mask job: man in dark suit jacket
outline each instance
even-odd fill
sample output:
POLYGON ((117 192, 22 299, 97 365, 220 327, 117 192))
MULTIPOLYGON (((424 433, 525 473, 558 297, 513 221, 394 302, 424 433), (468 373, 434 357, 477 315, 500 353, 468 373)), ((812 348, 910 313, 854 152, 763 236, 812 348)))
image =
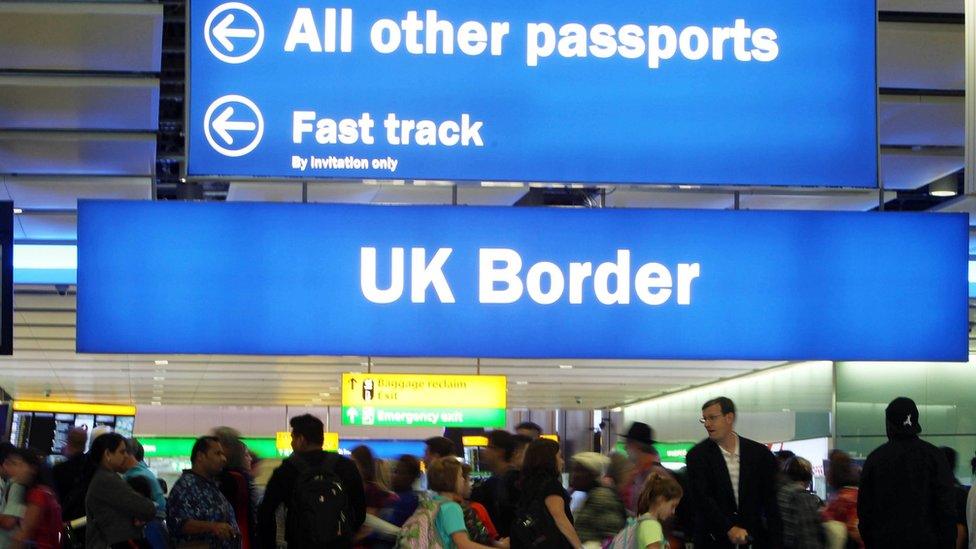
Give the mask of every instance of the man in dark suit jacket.
POLYGON ((702 409, 702 421, 709 437, 689 451, 686 462, 696 526, 695 548, 724 549, 738 545, 762 548, 777 548, 781 546, 781 524, 776 504, 776 460, 768 448, 761 444, 737 435, 734 430, 736 411, 734 403, 725 396, 706 402, 702 409))

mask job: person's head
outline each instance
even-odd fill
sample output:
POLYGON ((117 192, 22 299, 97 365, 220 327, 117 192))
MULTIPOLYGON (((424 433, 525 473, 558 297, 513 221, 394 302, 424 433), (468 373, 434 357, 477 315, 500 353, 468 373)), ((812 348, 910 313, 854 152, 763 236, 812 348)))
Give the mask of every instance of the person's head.
POLYGON ((600 480, 604 475, 610 459, 596 452, 584 452, 574 455, 571 460, 570 475, 570 487, 576 491, 587 492, 600 484, 600 480))
POLYGON ((829 461, 827 475, 827 483, 835 490, 839 490, 847 486, 856 486, 858 483, 857 472, 854 464, 849 454, 840 450, 835 449, 829 453, 829 461))
POLYGON ((470 500, 472 489, 471 475, 472 467, 466 463, 461 463, 462 472, 461 473, 462 477, 461 490, 458 495, 465 501, 470 500))
POLYGON ((702 407, 702 417, 701 421, 707 431, 709 439, 715 442, 720 442, 726 440, 733 432, 736 416, 736 408, 734 402, 730 399, 726 397, 719 397, 708 401, 702 407))
POLYGON ((251 472, 256 462, 255 458, 256 456, 245 444, 244 446, 243 459, 242 464, 242 468, 246 471, 251 472))
POLYGON ((223 470, 226 465, 226 457, 222 446, 218 438, 213 436, 204 436, 197 439, 191 451, 191 463, 194 471, 206 477, 214 477, 223 470))
POLYGON ((432 462, 440 458, 446 457, 457 456, 457 451, 454 442, 445 437, 440 436, 430 438, 425 441, 425 452, 423 458, 424 463, 429 467, 432 462))
POLYGON ((8 470, 12 480, 26 487, 31 487, 35 485, 43 461, 40 455, 32 449, 16 448, 7 455, 4 464, 4 468, 8 470))
POLYGON ((515 469, 521 469, 524 459, 525 452, 529 444, 534 440, 527 436, 520 434, 513 435, 514 447, 513 457, 511 463, 515 469))
POLYGON ((526 450, 521 472, 523 478, 538 478, 559 477, 563 465, 559 450, 560 446, 557 442, 547 439, 540 438, 532 442, 526 450))
POLYGON ((922 429, 919 420, 919 412, 915 402, 911 399, 906 397, 898 397, 891 402, 886 409, 886 427, 888 438, 895 438, 916 437, 921 433, 922 429))
POLYGON ((520 423, 516 427, 516 433, 528 437, 533 441, 540 438, 542 434, 542 428, 537 424, 530 421, 520 423))
POLYGON ((683 495, 683 491, 680 485, 672 476, 661 473, 652 473, 647 479, 639 496, 637 506, 638 515, 649 513, 662 522, 673 516, 674 511, 683 495))
POLYGON ((145 457, 145 451, 143 446, 139 440, 133 437, 126 440, 127 448, 128 451, 135 460, 139 462, 143 461, 145 457))
POLYGON ((625 445, 628 457, 635 463, 639 465, 645 465, 651 462, 659 462, 660 460, 658 453, 654 446, 655 443, 653 430, 648 424, 641 422, 633 422, 626 433, 620 435, 625 441, 625 445))
POLYGON ((791 458, 795 457, 795 453, 789 450, 781 450, 774 453, 778 465, 781 471, 785 471, 785 467, 791 458))
POLYGON ((376 466, 376 461, 373 453, 367 446, 359 445, 352 450, 351 454, 351 458, 357 467, 364 482, 368 483, 375 482, 377 477, 376 466))
POLYGON ((227 467, 237 469, 248 469, 245 466, 245 458, 246 448, 240 437, 240 433, 237 430, 230 427, 223 426, 215 428, 211 434, 218 439, 225 453, 227 462, 227 467))
POLYGON ((66 444, 62 450, 62 455, 69 458, 75 456, 84 454, 88 439, 88 434, 87 430, 80 427, 72 427, 67 434, 66 444))
POLYGON ((402 455, 397 461, 393 469, 392 482, 393 491, 398 492, 406 492, 411 490, 421 473, 420 461, 415 457, 411 455, 402 455))
POLYGON ((93 439, 89 454, 89 458, 94 465, 104 468, 117 473, 124 473, 127 469, 127 457, 128 453, 125 438, 121 435, 117 433, 105 433, 93 439))
POLYGON ((428 465, 427 472, 427 481, 429 490, 443 494, 455 494, 460 496, 463 491, 463 477, 461 464, 455 457, 444 457, 435 459, 428 465))
POLYGON ((0 442, 0 476, 5 480, 11 478, 9 473, 4 466, 4 464, 8 455, 15 450, 15 446, 8 442, 0 442))
POLYGON ((488 433, 487 438, 488 442, 486 447, 482 451, 483 458, 488 468, 494 471, 497 471, 510 465, 514 457, 516 445, 513 435, 503 430, 495 430, 488 433))
POLYGON ((291 418, 290 422, 292 439, 291 444, 294 451, 299 452, 317 450, 321 450, 324 444, 324 425, 320 419, 310 414, 305 414, 291 418))
POLYGON ((807 460, 798 456, 796 456, 789 459, 784 466, 783 470, 787 479, 798 484, 804 488, 808 488, 812 482, 813 478, 813 473, 811 463, 807 460))
POLYGON ((633 481, 637 469, 627 456, 616 452, 610 455, 610 462, 607 471, 607 476, 613 481, 614 485, 619 493, 623 494, 626 489, 633 481))

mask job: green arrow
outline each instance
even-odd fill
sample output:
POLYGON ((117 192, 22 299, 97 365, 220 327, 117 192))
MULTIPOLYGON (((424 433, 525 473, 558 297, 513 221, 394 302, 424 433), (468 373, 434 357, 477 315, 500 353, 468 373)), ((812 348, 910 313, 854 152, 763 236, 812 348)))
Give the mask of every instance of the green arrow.
POLYGON ((346 413, 348 418, 349 418, 350 424, 355 424, 357 418, 359 414, 358 410, 355 408, 349 408, 346 413))

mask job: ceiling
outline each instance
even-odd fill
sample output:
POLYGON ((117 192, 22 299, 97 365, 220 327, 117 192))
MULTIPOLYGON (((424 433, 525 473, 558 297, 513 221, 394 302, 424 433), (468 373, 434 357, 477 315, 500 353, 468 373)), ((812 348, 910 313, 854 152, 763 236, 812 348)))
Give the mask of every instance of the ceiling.
MULTIPOLYGON (((293 182, 221 182, 217 187, 174 184, 160 174, 160 161, 180 158, 165 141, 180 132, 181 94, 181 46, 164 39, 166 28, 179 34, 184 2, 168 0, 161 3, 0 3, 0 145, 0 199, 11 199, 22 211, 15 223, 18 242, 75 242, 79 198, 153 199, 178 197, 238 201, 338 202, 384 204, 460 204, 510 206, 524 199, 534 186, 518 183, 454 184, 435 181, 341 181, 303 185, 293 182)), ((52 287, 20 286, 15 297, 15 356, 0 360, 0 385, 16 397, 147 404, 156 397, 165 404, 277 405, 338 404, 339 373, 369 369, 379 372, 477 372, 479 365, 472 359, 368 359, 364 357, 283 357, 75 355, 75 301, 72 287, 61 295, 52 287)), ((962 0, 879 0, 879 10, 904 15, 883 17, 879 32, 881 162, 885 202, 897 200, 898 192, 917 190, 964 167, 964 30, 961 22, 962 0)), ((599 407, 612 405, 773 366, 779 363, 627 361, 523 361, 483 360, 480 372, 509 375, 511 407, 599 407)), ((605 188, 605 206, 728 209, 769 209, 869 210, 879 206, 878 192, 789 190, 740 192, 693 189, 652 189, 621 186, 605 188)), ((976 206, 962 199, 939 209, 972 211, 976 206)))

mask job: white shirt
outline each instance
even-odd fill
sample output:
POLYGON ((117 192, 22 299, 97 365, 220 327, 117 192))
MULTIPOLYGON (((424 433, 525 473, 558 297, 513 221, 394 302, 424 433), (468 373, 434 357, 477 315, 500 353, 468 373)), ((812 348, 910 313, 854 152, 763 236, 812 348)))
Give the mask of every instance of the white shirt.
POLYGON ((729 452, 719 444, 720 450, 727 466, 737 506, 739 502, 739 489, 740 467, 740 448, 738 435, 735 435, 735 445, 733 451, 729 452))
POLYGON ((976 486, 975 488, 970 489, 967 501, 967 519, 969 531, 969 549, 976 549, 976 486))

